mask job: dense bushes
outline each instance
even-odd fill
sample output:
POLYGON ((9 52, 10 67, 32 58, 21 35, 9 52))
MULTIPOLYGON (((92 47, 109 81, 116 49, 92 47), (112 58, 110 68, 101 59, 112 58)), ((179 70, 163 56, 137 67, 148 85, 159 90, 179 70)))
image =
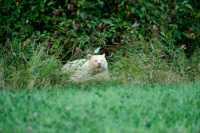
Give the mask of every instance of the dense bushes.
POLYGON ((97 47, 101 47, 100 53, 105 52, 108 56, 114 74, 117 71, 126 74, 125 78, 129 77, 126 73, 133 75, 138 75, 139 79, 154 79, 153 73, 158 73, 157 70, 161 70, 165 73, 177 73, 176 77, 184 76, 190 79, 196 79, 199 72, 199 64, 200 24, 200 3, 196 0, 191 1, 187 0, 183 1, 179 0, 162 0, 164 1, 156 0, 103 0, 61 0, 57 1, 49 0, 1 0, 0 11, 0 33, 1 53, 4 57, 2 63, 5 68, 5 77, 9 77, 10 74, 6 72, 15 69, 16 71, 30 68, 29 62, 33 58, 35 50, 43 46, 46 56, 54 56, 59 61, 65 62, 69 59, 73 59, 82 57, 88 53, 93 52, 97 47), (127 63, 130 67, 130 71, 125 72, 127 63), (11 66, 7 67, 8 63, 11 66))

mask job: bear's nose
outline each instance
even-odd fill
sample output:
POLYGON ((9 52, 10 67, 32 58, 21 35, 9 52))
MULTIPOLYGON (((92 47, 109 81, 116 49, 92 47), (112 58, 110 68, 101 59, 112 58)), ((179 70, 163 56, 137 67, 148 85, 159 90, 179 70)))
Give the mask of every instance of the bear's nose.
POLYGON ((99 68, 100 66, 101 68, 101 63, 100 62, 97 63, 99 68))

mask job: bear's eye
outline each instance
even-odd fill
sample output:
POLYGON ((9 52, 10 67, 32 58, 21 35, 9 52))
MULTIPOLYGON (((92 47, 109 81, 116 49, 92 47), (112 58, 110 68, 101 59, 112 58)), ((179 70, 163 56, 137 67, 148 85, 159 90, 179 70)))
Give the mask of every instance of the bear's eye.
POLYGON ((99 61, 95 59, 94 61, 97 62, 99 61))

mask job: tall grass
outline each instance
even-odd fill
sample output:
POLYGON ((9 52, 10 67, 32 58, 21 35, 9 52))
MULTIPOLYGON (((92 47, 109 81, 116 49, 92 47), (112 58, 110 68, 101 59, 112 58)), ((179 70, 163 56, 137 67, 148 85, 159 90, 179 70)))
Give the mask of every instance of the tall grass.
POLYGON ((2 63, 3 64, 1 59, 0 66, 0 88, 4 88, 5 84, 4 77, 4 71, 3 67, 2 63))
MULTIPOLYGON (((29 53, 25 52, 19 52, 11 51, 9 56, 9 53, 5 53, 4 58, 0 59, 2 60, 0 67, 0 71, 1 87, 12 88, 27 88, 40 87, 53 86, 59 84, 63 84, 67 78, 66 74, 61 73, 60 69, 61 67, 61 63, 59 59, 54 55, 49 55, 47 49, 42 44, 38 44, 38 46, 35 45, 37 44, 31 44, 33 46, 29 47, 30 52, 29 53)), ((11 46, 16 46, 16 44, 15 44, 10 43, 11 46)), ((17 43, 20 47, 20 42, 14 42, 17 43)), ((19 48, 19 50, 23 50, 23 48, 19 48)), ((17 49, 16 47, 15 50, 17 49)))
MULTIPOLYGON (((150 41, 146 41, 140 37, 140 40, 133 34, 125 34, 124 37, 126 40, 123 47, 116 52, 111 58, 108 58, 109 70, 112 76, 111 80, 115 80, 122 83, 134 82, 135 83, 168 83, 181 82, 191 80, 198 80, 200 71, 199 66, 199 59, 198 52, 193 55, 190 62, 185 56, 183 50, 179 49, 178 51, 174 52, 169 58, 164 52, 166 49, 162 47, 161 42, 154 38, 150 41)), ((17 40, 12 41, 8 43, 9 48, 4 50, 4 52, 0 62, 0 87, 2 88, 6 87, 17 88, 25 88, 44 87, 62 85, 60 86, 67 84, 69 75, 64 74, 60 71, 63 64, 60 57, 62 50, 53 51, 55 49, 48 49, 48 42, 45 38, 43 42, 38 42, 33 39, 28 41, 24 47, 24 42, 17 40)), ((83 57, 84 55, 84 51, 81 55, 83 57)), ((67 63, 67 60, 63 61, 67 63)))
MULTIPOLYGON (((197 67, 198 63, 190 63, 189 59, 187 59, 183 50, 184 49, 178 48, 172 48, 170 49, 164 46, 160 40, 156 38, 152 38, 152 39, 147 41, 142 37, 141 36, 139 40, 134 34, 127 33, 126 35, 125 33, 125 39, 126 41, 124 47, 122 47, 121 51, 119 50, 116 55, 116 56, 113 57, 112 67, 112 71, 114 75, 118 77, 125 82, 130 81, 138 82, 155 83, 155 82, 164 83, 179 82, 189 80, 195 80, 195 78, 191 79, 190 76, 190 71, 193 69, 189 70, 188 69, 191 65, 192 64, 197 67)), ((195 75, 199 72, 197 71, 193 73, 195 75)), ((193 58, 197 58, 196 54, 193 58)))

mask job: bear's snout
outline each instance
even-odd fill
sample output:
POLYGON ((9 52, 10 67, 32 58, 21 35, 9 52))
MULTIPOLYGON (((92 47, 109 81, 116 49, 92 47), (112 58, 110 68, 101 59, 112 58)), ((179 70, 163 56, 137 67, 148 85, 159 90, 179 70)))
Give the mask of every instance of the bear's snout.
POLYGON ((98 69, 99 68, 101 67, 101 63, 99 61, 97 64, 98 69))

